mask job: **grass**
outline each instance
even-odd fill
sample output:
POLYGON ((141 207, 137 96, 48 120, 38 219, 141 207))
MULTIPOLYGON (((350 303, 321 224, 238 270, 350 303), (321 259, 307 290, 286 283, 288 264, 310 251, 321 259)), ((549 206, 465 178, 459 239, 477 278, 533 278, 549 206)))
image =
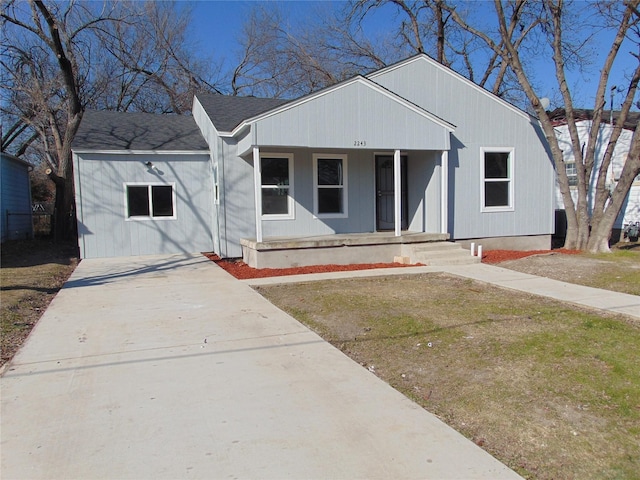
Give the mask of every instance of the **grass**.
POLYGON ((575 255, 537 255, 513 262, 508 261, 500 264, 499 266, 572 283, 635 295, 640 295, 640 244, 620 244, 612 248, 612 253, 602 254, 595 254, 583 253, 575 255))
POLYGON ((609 254, 582 254, 589 258, 596 260, 601 264, 596 275, 585 280, 589 286, 619 291, 635 295, 640 295, 640 249, 636 248, 635 250, 627 249, 615 249, 609 254))
POLYGON ((0 307, 0 343, 1 357, 0 366, 12 358, 57 292, 69 276, 77 263, 74 247, 66 244, 58 244, 45 240, 3 242, 0 275, 1 302, 0 307))
MULTIPOLYGON (((425 407, 527 478, 538 479, 640 479, 640 327, 627 319, 575 308, 547 299, 509 291, 442 274, 360 279, 263 287, 259 291, 403 393, 425 407)), ((77 262, 71 248, 42 241, 3 244, 0 277, 2 289, 1 316, 2 362, 13 355, 77 262)), ((603 256, 578 255, 588 262, 583 268, 555 268, 574 277, 563 279, 640 295, 640 252, 636 249, 603 256)), ((549 264, 543 264, 538 274, 550 274, 549 264)))
POLYGON ((259 292, 319 333, 351 357, 471 439, 525 477, 539 479, 640 479, 640 327, 626 318, 601 314, 568 306, 549 299, 509 291, 440 273, 258 287, 259 292))

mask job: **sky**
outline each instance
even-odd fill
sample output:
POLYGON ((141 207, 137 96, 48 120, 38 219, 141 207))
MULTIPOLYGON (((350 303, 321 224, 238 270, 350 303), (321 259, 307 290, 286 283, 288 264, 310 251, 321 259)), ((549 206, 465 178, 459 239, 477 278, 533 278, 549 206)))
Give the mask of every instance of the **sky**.
MULTIPOLYGON (((238 39, 242 32, 242 25, 252 7, 259 3, 263 5, 276 2, 265 0, 258 1, 236 0, 196 0, 193 15, 193 34, 203 51, 215 58, 226 57, 226 67, 233 67, 233 54, 239 51, 238 39)), ((593 66, 589 72, 569 74, 569 85, 574 97, 575 106, 581 108, 592 108, 599 75, 598 65, 601 65, 611 43, 611 38, 601 38, 600 46, 594 54, 593 66)), ((318 8, 339 8, 345 4, 340 0, 290 0, 277 2, 284 7, 294 21, 309 17, 318 8)), ((544 64, 545 59, 539 59, 535 69, 540 88, 537 92, 540 97, 550 97, 554 107, 554 98, 558 100, 557 85, 553 72, 548 63, 544 64)), ((633 61, 627 53, 631 47, 623 47, 612 71, 607 91, 607 109, 610 102, 610 87, 615 84, 628 85, 628 81, 624 82, 624 71, 631 71, 634 67, 633 61)), ((393 15, 374 16, 366 25, 372 35, 392 27, 393 15)), ((486 0, 476 0, 479 15, 491 15, 493 10, 492 3, 486 0)), ((616 91, 614 98, 614 109, 619 107, 625 93, 616 91)))

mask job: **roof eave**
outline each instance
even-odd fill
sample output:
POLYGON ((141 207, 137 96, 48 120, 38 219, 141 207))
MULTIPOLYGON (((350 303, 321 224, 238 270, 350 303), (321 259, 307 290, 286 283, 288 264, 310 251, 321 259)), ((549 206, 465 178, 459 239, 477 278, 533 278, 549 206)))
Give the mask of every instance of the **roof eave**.
POLYGON ((236 137, 251 125, 260 120, 298 106, 314 99, 328 94, 336 90, 357 82, 363 83, 367 86, 376 90, 382 94, 387 96, 422 116, 436 123, 450 132, 455 131, 456 126, 418 106, 364 76, 359 75, 350 79, 326 88, 291 101, 243 121, 230 132, 219 132, 220 136, 227 137, 236 137))
POLYGON ((122 155, 126 154, 135 155, 149 154, 158 155, 208 155, 210 150, 147 150, 125 149, 98 149, 76 148, 72 148, 72 152, 76 154, 85 154, 89 153, 96 154, 113 154, 122 155))

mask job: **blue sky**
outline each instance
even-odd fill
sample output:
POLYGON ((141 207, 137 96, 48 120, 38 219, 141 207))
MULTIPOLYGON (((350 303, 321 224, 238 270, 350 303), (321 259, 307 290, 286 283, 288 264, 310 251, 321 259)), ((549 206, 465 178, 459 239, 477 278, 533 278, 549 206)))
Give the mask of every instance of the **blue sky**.
MULTIPOLYGON (((233 66, 234 54, 239 50, 238 39, 242 32, 242 25, 248 13, 258 2, 242 0, 235 1, 223 0, 197 0, 193 13, 193 34, 205 53, 217 59, 225 56, 227 68, 233 66)), ((602 63, 611 41, 603 38, 601 42, 602 49, 597 52, 591 70, 582 74, 575 73, 569 76, 569 85, 574 97, 575 107, 593 108, 593 95, 596 89, 599 72, 598 66, 602 63)), ((312 15, 317 8, 339 8, 344 5, 344 1, 328 0, 323 1, 311 0, 291 0, 276 2, 285 6, 293 21, 312 15)), ((541 96, 547 96, 553 98, 557 83, 549 64, 545 66, 541 58, 535 71, 541 87, 537 93, 541 96), (546 76, 550 77, 549 82, 545 81, 546 76)), ((621 52, 612 72, 610 86, 617 83, 627 86, 629 81, 624 81, 624 72, 632 70, 635 65, 627 53, 631 48, 628 44, 621 52)), ((367 24, 372 34, 383 31, 387 25, 393 29, 390 16, 378 15, 367 24)), ((493 10, 491 2, 480 0, 476 2, 480 16, 485 8, 490 15, 493 10)), ((625 93, 616 93, 614 100, 614 108, 619 107, 625 93)), ((609 106, 609 87, 607 93, 607 109, 609 106)), ((274 3, 262 0, 262 4, 274 3)))

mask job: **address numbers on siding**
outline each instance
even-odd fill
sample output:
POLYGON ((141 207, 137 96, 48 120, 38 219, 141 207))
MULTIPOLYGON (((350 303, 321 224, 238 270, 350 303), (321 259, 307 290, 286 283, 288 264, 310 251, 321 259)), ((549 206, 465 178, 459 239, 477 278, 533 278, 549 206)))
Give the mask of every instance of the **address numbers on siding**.
POLYGON ((364 140, 354 140, 354 146, 359 147, 365 147, 366 145, 366 141, 364 140))

